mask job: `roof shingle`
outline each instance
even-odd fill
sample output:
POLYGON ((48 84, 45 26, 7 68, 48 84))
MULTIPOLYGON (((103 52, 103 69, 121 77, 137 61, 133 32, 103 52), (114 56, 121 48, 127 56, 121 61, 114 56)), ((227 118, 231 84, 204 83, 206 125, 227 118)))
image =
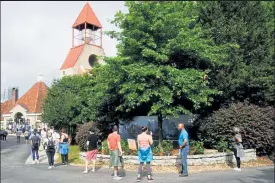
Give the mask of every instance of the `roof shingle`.
POLYGON ((69 68, 74 67, 74 66, 76 63, 84 47, 84 45, 81 45, 70 49, 70 51, 65 60, 60 70, 68 69, 69 68))

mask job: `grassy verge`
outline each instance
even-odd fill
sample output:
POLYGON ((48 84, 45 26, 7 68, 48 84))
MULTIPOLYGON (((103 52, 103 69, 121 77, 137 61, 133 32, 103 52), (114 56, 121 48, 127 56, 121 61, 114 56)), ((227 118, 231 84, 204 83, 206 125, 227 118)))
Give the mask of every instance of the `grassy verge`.
MULTIPOLYGON (((73 146, 69 146, 69 154, 68 156, 69 164, 83 164, 83 162, 79 157, 80 150, 79 146, 75 145, 71 145, 73 146)), ((61 155, 59 155, 58 158, 58 162, 60 163, 62 162, 61 157, 61 155)))

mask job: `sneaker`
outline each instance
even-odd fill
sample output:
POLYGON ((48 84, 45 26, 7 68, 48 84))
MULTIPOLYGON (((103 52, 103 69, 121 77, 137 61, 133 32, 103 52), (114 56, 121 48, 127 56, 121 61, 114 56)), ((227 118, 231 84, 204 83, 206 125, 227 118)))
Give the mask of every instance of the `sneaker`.
MULTIPOLYGON (((122 177, 122 175, 118 173, 117 175, 118 177, 122 177)), ((111 176, 114 176, 114 173, 112 173, 111 176)))
POLYGON ((152 182, 153 180, 151 175, 149 179, 149 176, 147 176, 147 178, 148 182, 152 182))
POLYGON ((241 168, 234 168, 235 171, 241 171, 241 168))
POLYGON ((36 162, 37 161, 33 160, 32 164, 36 164, 36 162))
POLYGON ((137 177, 136 182, 140 182, 141 180, 141 178, 139 177, 137 177))
POLYGON ((95 172, 95 169, 92 169, 91 172, 95 172))
POLYGON ((179 177, 188 177, 188 175, 184 174, 180 174, 179 177))
POLYGON ((49 166, 48 169, 52 169, 52 166, 49 166))
POLYGON ((114 175, 113 180, 121 180, 123 178, 121 177, 115 176, 114 175))
POLYGON ((88 170, 85 170, 85 171, 81 173, 86 174, 88 173, 88 170))
POLYGON ((39 160, 36 160, 36 163, 39 164, 40 163, 39 160))

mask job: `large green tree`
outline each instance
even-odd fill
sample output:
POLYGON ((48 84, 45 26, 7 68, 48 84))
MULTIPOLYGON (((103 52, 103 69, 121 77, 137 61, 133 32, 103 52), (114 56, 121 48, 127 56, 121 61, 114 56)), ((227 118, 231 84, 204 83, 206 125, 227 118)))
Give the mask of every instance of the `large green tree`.
POLYGON ((275 67, 274 62, 274 2, 246 1, 202 1, 197 3, 199 7, 199 23, 203 25, 203 29, 208 31, 208 37, 214 39, 216 45, 219 45, 227 43, 235 43, 240 46, 238 49, 232 48, 229 53, 227 63, 216 67, 215 72, 211 73, 212 82, 211 83, 213 87, 224 92, 225 93, 219 97, 219 102, 230 102, 243 101, 247 99, 251 102, 259 105, 274 104, 274 80, 273 76, 275 67))
POLYGON ((126 2, 129 12, 127 13, 118 12, 112 22, 122 30, 121 32, 111 31, 108 34, 119 41, 118 48, 118 57, 107 58, 107 65, 100 67, 95 73, 96 76, 94 80, 95 84, 93 91, 98 98, 91 102, 91 108, 97 108, 95 106, 100 106, 109 99, 117 99, 113 109, 122 113, 132 113, 141 108, 145 108, 148 115, 158 115, 160 147, 163 139, 162 128, 163 118, 194 112, 201 107, 210 104, 213 95, 220 94, 217 90, 210 89, 208 85, 208 81, 203 79, 205 73, 215 65, 224 64, 223 60, 227 59, 227 53, 230 46, 226 44, 215 46, 212 39, 204 37, 201 26, 195 24, 197 20, 197 7, 196 3, 190 2, 126 2))
POLYGON ((76 128, 77 124, 81 124, 85 122, 89 122, 91 120, 90 115, 90 110, 88 106, 88 102, 90 91, 91 86, 92 88, 91 76, 87 75, 82 75, 66 76, 59 80, 54 80, 50 88, 49 88, 47 96, 43 104, 43 112, 42 117, 44 121, 53 126, 57 128, 66 128, 69 130, 76 128))

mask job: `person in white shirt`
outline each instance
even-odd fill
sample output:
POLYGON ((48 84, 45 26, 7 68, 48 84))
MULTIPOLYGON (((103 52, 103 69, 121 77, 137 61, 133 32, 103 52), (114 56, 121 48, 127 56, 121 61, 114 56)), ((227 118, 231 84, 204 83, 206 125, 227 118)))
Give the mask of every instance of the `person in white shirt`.
POLYGON ((45 150, 45 139, 47 139, 47 133, 45 128, 43 128, 41 132, 41 136, 42 140, 43 150, 45 150))
POLYGON ((53 138, 55 142, 55 149, 58 154, 59 150, 58 152, 59 149, 60 137, 60 135, 57 131, 56 129, 53 133, 53 138))

